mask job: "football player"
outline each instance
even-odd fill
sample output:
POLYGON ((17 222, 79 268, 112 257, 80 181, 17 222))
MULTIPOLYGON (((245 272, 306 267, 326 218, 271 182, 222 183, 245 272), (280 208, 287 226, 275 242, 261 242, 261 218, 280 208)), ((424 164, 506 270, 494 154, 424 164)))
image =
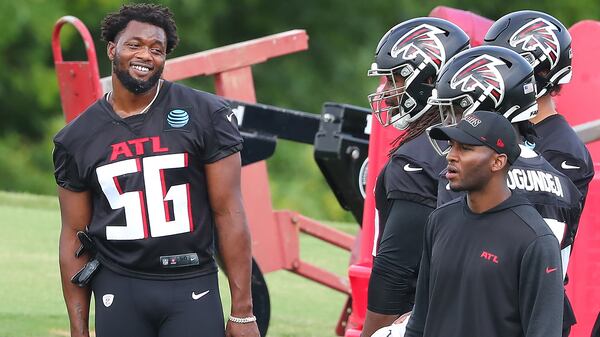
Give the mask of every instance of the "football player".
POLYGON ((427 102, 436 79, 441 69, 452 56, 469 47, 469 38, 459 27, 447 21, 434 18, 417 18, 400 23, 391 29, 380 39, 375 52, 375 61, 368 72, 369 76, 385 77, 386 83, 382 91, 371 94, 369 98, 375 117, 384 126, 390 126, 407 131, 395 141, 387 163, 377 178, 375 196, 379 227, 376 231, 373 267, 368 289, 368 308, 362 333, 362 337, 369 337, 378 329, 391 323, 401 315, 410 311, 413 304, 419 262, 422 251, 422 235, 427 218, 436 206, 437 184, 438 173, 445 167, 445 161, 433 151, 424 131, 429 126, 439 122, 439 114, 427 102))
POLYGON ((498 337, 560 337, 563 303, 563 292, 559 246, 558 241, 540 215, 523 194, 512 192, 507 183, 510 165, 518 160, 521 150, 514 129, 508 120, 496 112, 477 111, 467 114, 457 125, 433 128, 430 133, 433 139, 449 142, 451 146, 447 155, 448 169, 447 176, 453 188, 466 191, 466 195, 440 206, 430 216, 425 230, 423 251, 414 309, 406 328, 405 337, 454 337, 475 336, 498 337))
POLYGON ((584 202, 587 194, 588 186, 594 175, 594 169, 592 160, 588 150, 562 115, 558 113, 552 97, 560 92, 562 85, 570 82, 572 73, 572 60, 571 37, 565 26, 555 18, 545 13, 527 10, 510 13, 504 16, 495 22, 486 34, 484 41, 484 45, 495 45, 511 49, 521 55, 533 66, 537 87, 538 114, 531 119, 538 137, 535 141, 527 144, 543 156, 555 168, 563 173, 574 182, 582 194, 584 202))
POLYGON ((166 57, 177 46, 178 38, 172 12, 167 8, 159 5, 138 4, 122 6, 118 12, 109 14, 102 22, 102 37, 107 43, 107 54, 112 63, 112 91, 102 97, 55 136, 54 164, 62 219, 59 256, 63 291, 70 322, 71 336, 88 336, 89 303, 92 291, 95 299, 96 337, 163 336, 226 336, 217 279, 217 267, 214 260, 213 236, 218 233, 220 246, 219 251, 228 275, 232 301, 231 312, 227 326, 227 336, 259 336, 252 310, 250 287, 251 263, 250 239, 240 193, 240 153, 242 139, 229 106, 219 97, 160 79, 166 57), (86 246, 88 254, 76 258, 77 232, 85 232, 89 238, 86 246))
MULTIPOLYGON (((589 184, 594 175, 593 161, 586 147, 575 133, 563 116, 558 113, 552 97, 560 92, 562 85, 570 82, 572 73, 572 58, 571 37, 565 26, 555 18, 546 13, 528 10, 509 13, 495 22, 486 34, 484 44, 501 46, 513 50, 521 55, 533 66, 538 90, 537 99, 539 107, 538 114, 530 120, 534 125, 538 138, 526 144, 539 153, 555 168, 563 173, 573 181, 583 195, 583 206, 586 198, 589 184)), ((568 306, 565 310, 564 332, 563 336, 568 336, 572 325, 577 323, 572 309, 568 306)), ((568 245, 562 254, 569 254, 572 245, 568 245)), ((574 241, 576 232, 572 232, 570 240, 574 241)))
MULTIPOLYGON (((505 48, 493 46, 481 46, 460 54, 448 64, 436 83, 436 97, 429 100, 434 104, 438 104, 446 120, 451 123, 467 116, 476 108, 494 111, 506 117, 517 129, 521 142, 521 154, 508 172, 508 186, 516 192, 521 193, 533 204, 557 237, 561 244, 562 270, 565 277, 571 248, 576 233, 582 208, 582 194, 568 177, 556 169, 545 159, 524 144, 535 141, 535 132, 529 120, 535 118, 537 110, 535 79, 532 66, 523 58, 513 51, 505 48)), ((448 175, 465 175, 458 166, 450 166, 440 177, 438 188, 438 206, 459 196, 462 188, 448 180, 448 175)), ((565 295, 565 318, 573 315, 568 300, 565 295)), ((443 153, 442 148, 443 143, 432 141, 439 153, 443 153)))

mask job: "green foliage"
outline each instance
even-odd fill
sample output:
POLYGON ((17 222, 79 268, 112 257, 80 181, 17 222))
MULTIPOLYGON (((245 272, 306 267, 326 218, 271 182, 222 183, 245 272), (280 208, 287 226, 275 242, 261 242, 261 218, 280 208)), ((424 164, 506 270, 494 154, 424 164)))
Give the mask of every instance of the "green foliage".
POLYGON ((41 141, 35 141, 22 134, 11 131, 0 137, 0 158, 6 158, 0 161, 0 173, 2 189, 13 191, 32 191, 40 193, 51 194, 55 193, 56 189, 53 176, 53 166, 51 160, 51 155, 53 148, 52 142, 50 140, 55 132, 64 124, 64 120, 62 116, 54 116, 46 120, 47 127, 41 141))
MULTIPOLYGON (((497 18, 511 11, 528 8, 546 11, 558 17, 568 26, 583 19, 599 19, 600 2, 593 0, 566 1, 562 0, 485 1, 467 0, 447 0, 399 1, 379 0, 362 1, 330 0, 317 1, 291 0, 281 2, 261 0, 169 0, 160 2, 168 5, 176 15, 181 42, 170 58, 294 29, 305 29, 310 37, 308 51, 270 60, 253 68, 257 98, 260 102, 319 114, 324 101, 333 101, 366 106, 366 95, 374 89, 377 81, 365 76, 378 40, 390 27, 403 20, 428 14, 434 7, 442 5, 469 10, 490 18, 497 18)), ((50 45, 53 24, 62 15, 72 15, 81 19, 87 26, 95 40, 101 76, 109 75, 110 67, 105 50, 105 43, 99 40, 101 19, 109 12, 117 11, 122 2, 115 0, 0 1, 0 24, 3 34, 0 44, 0 64, 4 65, 0 77, 0 97, 2 104, 0 130, 0 175, 0 189, 48 193, 54 190, 51 159, 51 137, 57 130, 61 108, 50 45)), ((314 217, 350 220, 350 215, 339 207, 314 164, 311 147, 291 144, 279 144, 277 154, 268 162, 275 207, 293 209, 314 217)), ((64 27, 61 36, 64 59, 79 60, 86 58, 81 40, 73 27, 64 27)), ((213 92, 211 79, 192 79, 184 82, 201 89, 213 92)))

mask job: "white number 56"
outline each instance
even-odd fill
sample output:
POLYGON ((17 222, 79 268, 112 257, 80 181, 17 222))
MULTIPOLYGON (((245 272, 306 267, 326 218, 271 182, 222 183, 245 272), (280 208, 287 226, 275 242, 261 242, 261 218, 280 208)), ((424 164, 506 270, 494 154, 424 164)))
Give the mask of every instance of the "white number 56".
POLYGON ((108 240, 133 240, 147 238, 149 229, 152 237, 166 236, 189 232, 193 229, 190 202, 189 183, 171 186, 167 192, 164 176, 164 171, 167 169, 187 167, 187 153, 172 154, 124 160, 98 167, 96 171, 99 183, 110 205, 114 210, 124 208, 126 221, 126 225, 106 226, 106 236, 108 240), (145 187, 145 199, 144 191, 134 191, 123 193, 117 179, 118 176, 142 171, 142 166, 145 187), (168 209, 168 201, 172 201, 174 219, 170 219, 170 213, 168 209), (147 208, 145 205, 144 198, 148 203, 147 208), (148 218, 145 217, 147 209, 148 218))

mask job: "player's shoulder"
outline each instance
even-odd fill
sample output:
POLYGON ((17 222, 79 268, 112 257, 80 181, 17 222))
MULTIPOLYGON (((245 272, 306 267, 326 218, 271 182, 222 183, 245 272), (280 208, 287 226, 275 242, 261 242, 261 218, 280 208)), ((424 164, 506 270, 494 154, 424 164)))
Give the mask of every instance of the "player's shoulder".
POLYGON ((462 196, 458 197, 439 206, 431 213, 430 218, 444 218, 448 214, 454 214, 462 208, 464 204, 464 200, 465 196, 461 195, 462 196))
POLYGON ((70 147, 79 144, 84 143, 86 139, 91 139, 90 135, 94 134, 96 130, 100 130, 104 128, 106 123, 110 123, 112 120, 109 115, 103 112, 104 98, 101 98, 91 105, 83 112, 58 131, 53 140, 55 144, 59 144, 65 147, 70 147))
POLYGON ((391 160, 401 161, 402 165, 408 164, 416 167, 433 170, 436 175, 445 167, 446 161, 444 157, 437 154, 433 148, 425 132, 422 133, 422 134, 400 146, 393 154, 391 160))
POLYGON ((224 98, 217 95, 193 88, 187 86, 182 84, 165 81, 165 86, 168 86, 169 100, 174 102, 178 102, 178 104, 182 104, 182 102, 186 102, 199 108, 199 112, 206 112, 211 113, 223 109, 229 109, 229 103, 224 98))
MULTIPOLYGON (((543 157, 539 155, 535 157, 519 157, 511 167, 508 176, 507 181, 509 188, 524 194, 532 203, 536 204, 576 207, 580 202, 581 194, 574 183, 565 174, 554 167, 543 157)), ((521 153, 534 152, 529 149, 521 153)))
POLYGON ((551 152, 565 156, 565 158, 572 158, 586 160, 589 153, 584 143, 582 142, 573 129, 562 115, 557 114, 548 117, 539 123, 535 125, 535 129, 538 135, 539 139, 536 143, 535 150, 543 154, 551 152))
POLYGON ((522 225, 527 227, 530 230, 534 237, 538 237, 546 235, 553 235, 553 233, 537 210, 531 204, 527 203, 523 203, 510 208, 511 212, 516 215, 516 218, 520 221, 522 225))

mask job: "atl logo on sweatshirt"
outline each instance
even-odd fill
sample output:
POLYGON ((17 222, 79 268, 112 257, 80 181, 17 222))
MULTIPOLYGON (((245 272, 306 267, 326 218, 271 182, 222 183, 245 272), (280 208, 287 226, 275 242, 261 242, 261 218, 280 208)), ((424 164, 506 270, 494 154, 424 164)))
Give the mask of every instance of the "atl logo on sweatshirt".
POLYGON ((498 256, 495 255, 486 251, 482 251, 480 257, 484 259, 492 262, 496 264, 500 263, 499 262, 498 256))

